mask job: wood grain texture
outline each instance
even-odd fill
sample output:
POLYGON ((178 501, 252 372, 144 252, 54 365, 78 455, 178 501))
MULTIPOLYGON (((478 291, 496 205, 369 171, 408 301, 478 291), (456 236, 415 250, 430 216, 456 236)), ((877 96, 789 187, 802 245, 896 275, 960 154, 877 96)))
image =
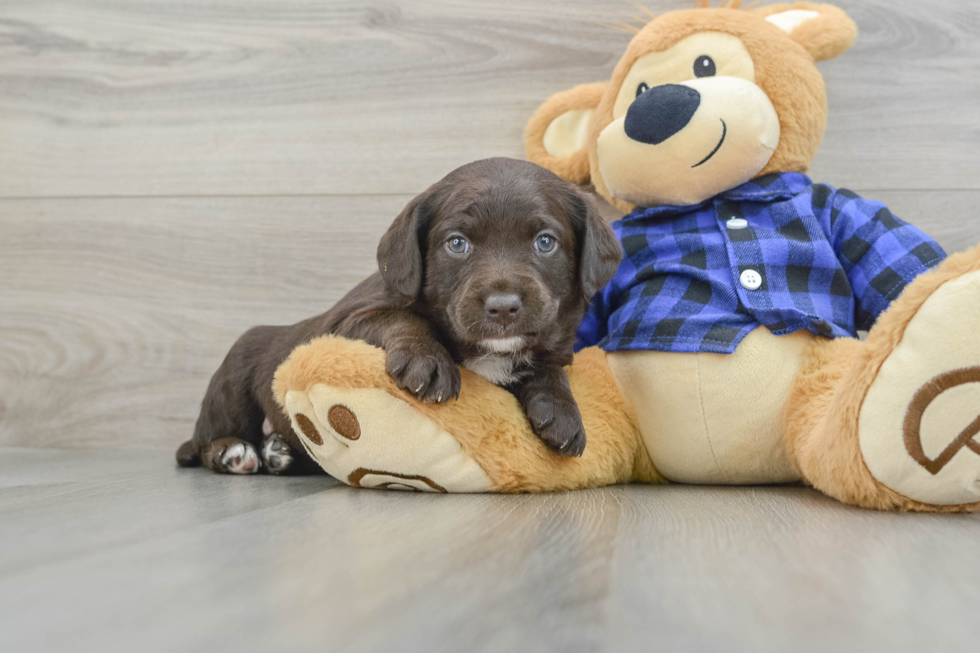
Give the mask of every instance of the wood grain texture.
POLYGON ((354 285, 377 269, 374 254, 380 235, 408 200, 406 196, 316 198, 52 200, 0 201, 0 408, 0 443, 40 446, 174 446, 188 437, 208 380, 237 336, 255 324, 289 324, 326 310, 354 285))
POLYGON ((0 450, 0 626, 6 651, 146 651, 294 651, 442 653, 524 651, 547 652, 748 651, 767 653, 834 651, 975 651, 980 628, 975 609, 980 601, 980 566, 976 554, 980 515, 955 516, 887 514, 849 508, 806 488, 623 487, 541 496, 431 495, 352 490, 326 478, 237 478, 175 468, 166 453, 0 450))
MULTIPOLYGON (((372 2, 346 0, 216 0, 205 3, 175 3, 168 0, 8 0, 0 5, 0 197, 386 193, 416 193, 460 163, 493 155, 522 156, 521 133, 530 114, 548 95, 573 85, 607 78, 630 36, 603 25, 625 21, 636 11, 627 1, 599 3, 589 0, 399 0, 372 2)), ((828 81, 831 117, 828 133, 813 170, 815 179, 831 184, 884 189, 980 189, 980 15, 973 3, 906 0, 839 0, 860 26, 861 36, 852 51, 820 66, 828 81)), ((647 4, 657 12, 689 6, 688 0, 650 0, 647 4)))
MULTIPOLYGON (((190 435, 207 381, 236 337, 255 324, 289 324, 328 309, 349 289, 376 269, 374 256, 378 238, 411 196, 388 195, 285 198, 191 198, 0 200, 0 390, 0 444, 47 447, 175 447, 190 435)), ((894 212, 923 228, 951 252, 980 241, 980 221, 971 218, 980 200, 980 191, 860 191, 890 205, 894 212)))

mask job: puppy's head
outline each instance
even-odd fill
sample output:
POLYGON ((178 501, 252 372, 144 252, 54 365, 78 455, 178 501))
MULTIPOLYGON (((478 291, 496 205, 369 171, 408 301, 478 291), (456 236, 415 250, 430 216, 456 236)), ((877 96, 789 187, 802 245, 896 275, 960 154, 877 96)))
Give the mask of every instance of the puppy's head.
POLYGON ((514 353, 525 350, 569 348, 588 299, 613 277, 621 257, 621 248, 610 227, 601 219, 591 198, 547 170, 528 162, 499 158, 475 162, 457 169, 410 202, 383 237, 378 250, 379 266, 389 292, 416 306, 464 348, 485 353, 514 353))

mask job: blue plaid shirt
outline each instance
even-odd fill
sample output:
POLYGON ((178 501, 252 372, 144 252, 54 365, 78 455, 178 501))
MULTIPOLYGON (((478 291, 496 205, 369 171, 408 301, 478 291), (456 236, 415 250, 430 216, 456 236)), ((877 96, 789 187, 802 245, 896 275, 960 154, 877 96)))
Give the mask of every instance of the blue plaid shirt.
POLYGON ((803 173, 784 173, 761 177, 696 206, 640 208, 612 225, 626 255, 612 281, 593 298, 591 307, 579 329, 576 350, 596 344, 608 351, 626 350, 731 353, 748 333, 762 324, 777 336, 804 330, 826 337, 856 336, 856 329, 866 330, 914 278, 946 257, 940 246, 916 228, 896 218, 883 204, 860 198, 852 192, 812 183, 803 173))

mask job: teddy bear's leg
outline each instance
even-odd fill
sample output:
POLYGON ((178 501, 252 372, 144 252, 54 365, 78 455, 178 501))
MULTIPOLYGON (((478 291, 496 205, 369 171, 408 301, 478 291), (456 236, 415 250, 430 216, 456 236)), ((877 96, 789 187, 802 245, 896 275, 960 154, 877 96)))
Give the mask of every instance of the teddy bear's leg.
POLYGON ((815 343, 796 383, 787 408, 787 447, 800 474, 817 488, 848 503, 872 508, 944 512, 980 509, 980 337, 980 247, 948 258, 941 266, 915 280, 878 320, 865 343, 847 340, 815 343))
POLYGON ((463 369, 460 399, 442 404, 421 403, 402 391, 385 372, 384 352, 364 343, 328 336, 296 349, 276 373, 275 394, 308 452, 331 475, 353 486, 437 492, 532 492, 594 487, 633 480, 660 481, 640 440, 632 410, 620 393, 601 351, 591 350, 579 355, 569 370, 569 381, 580 407, 588 441, 583 457, 571 459, 551 453, 531 430, 518 402, 510 393, 463 369))

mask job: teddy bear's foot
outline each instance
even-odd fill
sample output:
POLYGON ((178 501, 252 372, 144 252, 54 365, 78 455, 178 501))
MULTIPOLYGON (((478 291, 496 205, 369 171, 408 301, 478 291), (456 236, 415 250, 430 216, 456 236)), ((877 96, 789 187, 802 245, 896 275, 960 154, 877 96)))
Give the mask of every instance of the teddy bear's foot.
POLYGON ((980 247, 950 257, 935 270, 916 278, 880 317, 864 343, 852 340, 815 341, 793 390, 786 410, 787 448, 795 466, 805 480, 818 489, 845 502, 873 509, 936 512, 980 511, 980 298, 980 247))
POLYGON ((491 481, 483 470, 462 448, 454 438, 404 401, 379 388, 339 388, 321 384, 314 384, 305 391, 288 390, 285 396, 284 406, 304 448, 330 475, 354 487, 446 493, 485 492, 491 489, 491 481))
POLYGON ((956 506, 980 502, 980 269, 947 281, 929 295, 907 323, 898 343, 883 362, 862 404, 858 424, 859 439, 862 456, 872 476, 891 490, 914 501, 942 506, 956 506))

